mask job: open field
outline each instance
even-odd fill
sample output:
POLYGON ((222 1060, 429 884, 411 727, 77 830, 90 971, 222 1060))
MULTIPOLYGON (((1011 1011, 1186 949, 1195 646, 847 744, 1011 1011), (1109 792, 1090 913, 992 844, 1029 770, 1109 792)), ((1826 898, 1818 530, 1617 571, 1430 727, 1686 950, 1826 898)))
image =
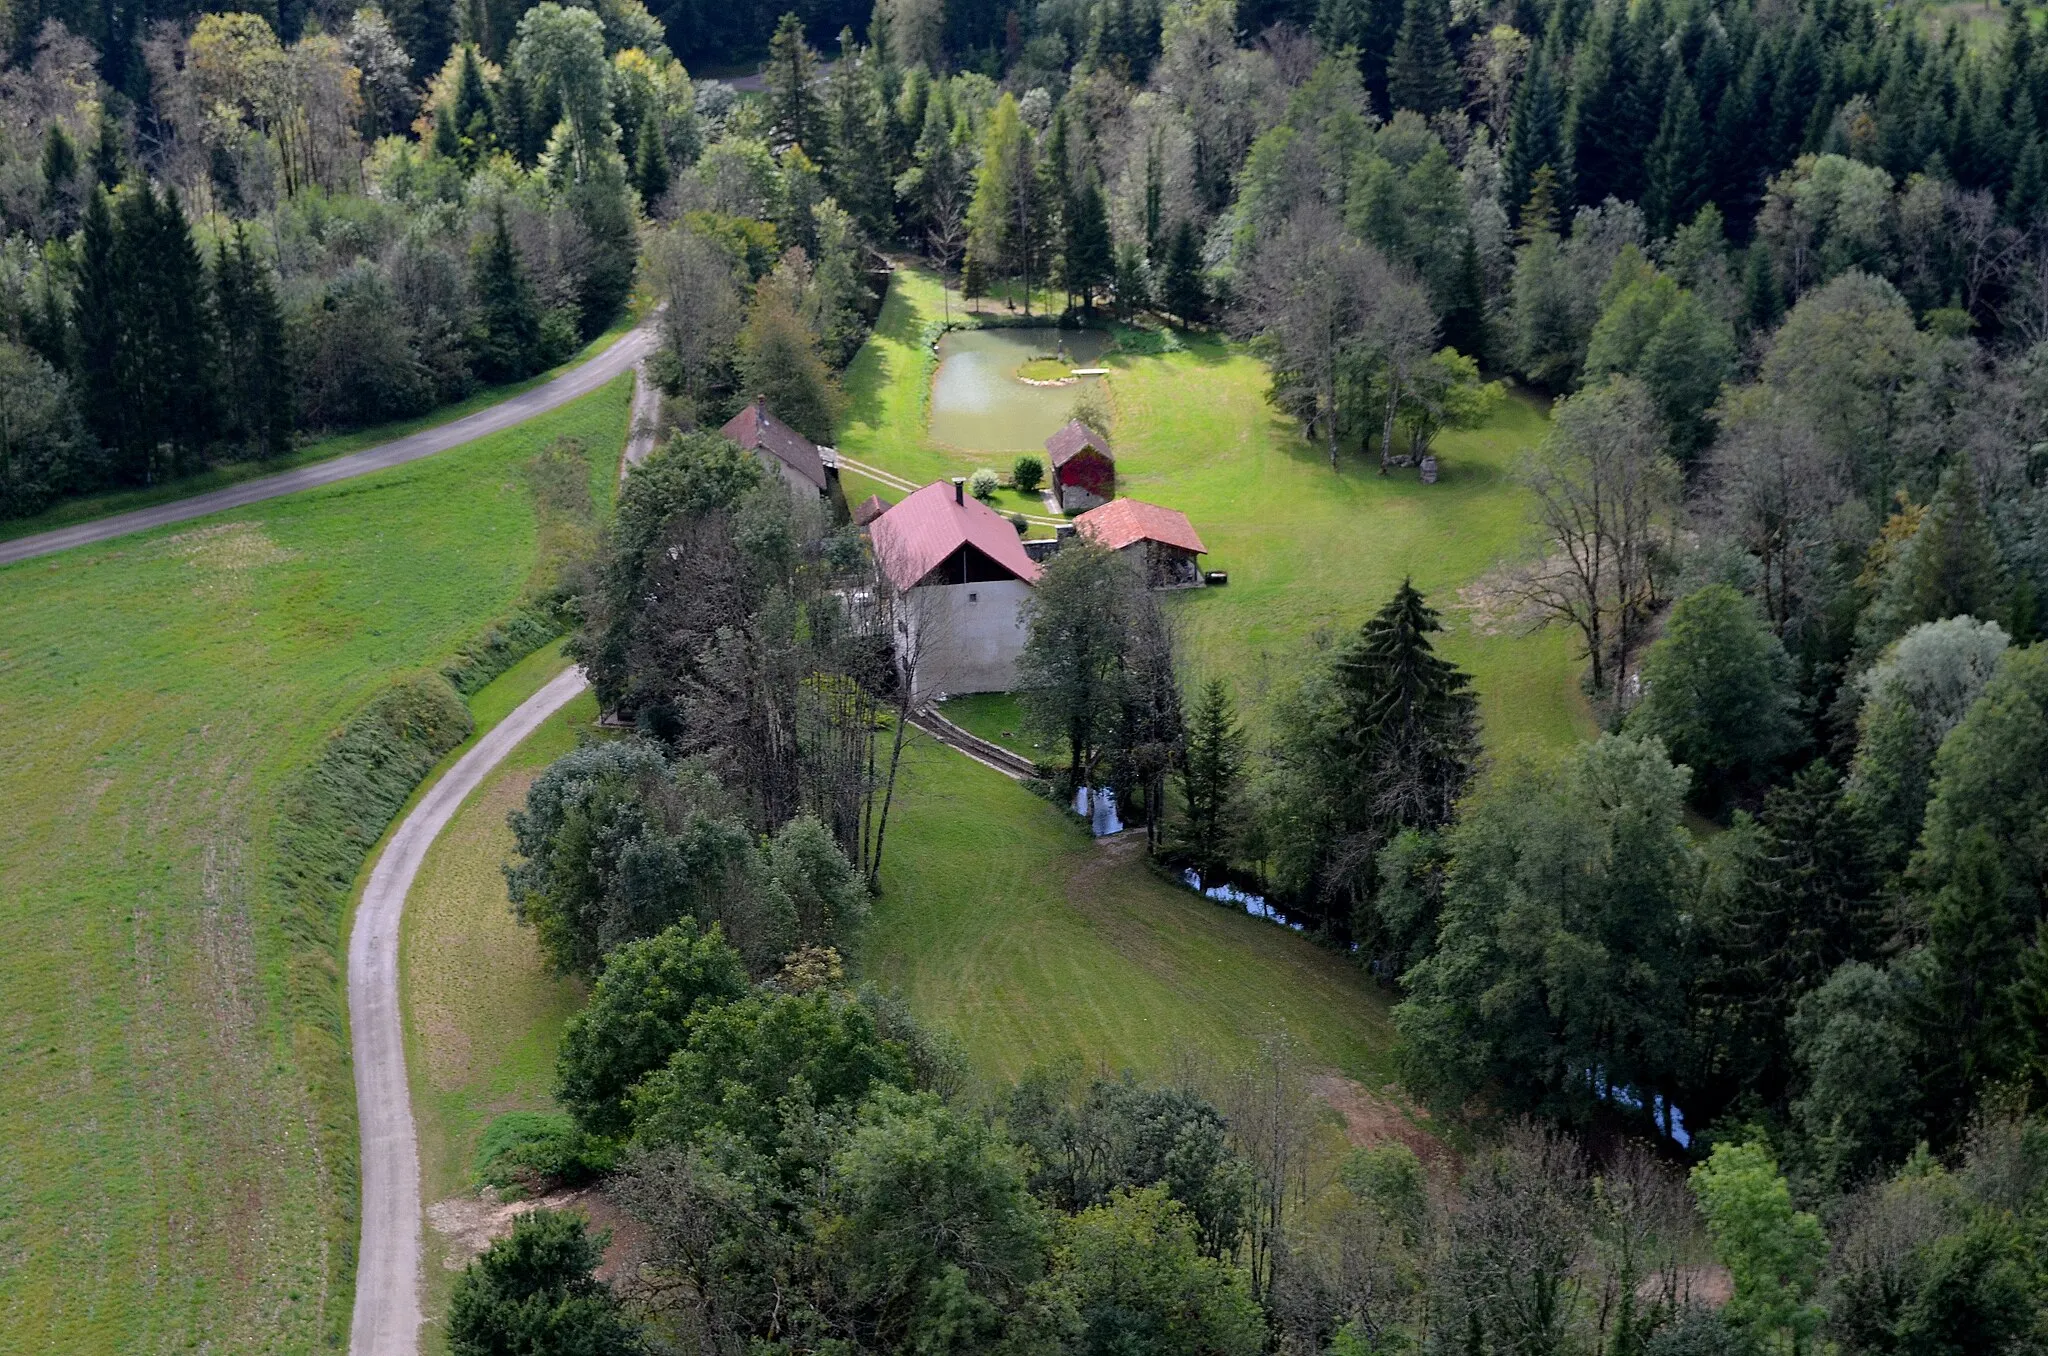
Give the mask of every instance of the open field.
POLYGON ((441 406, 421 416, 317 439, 272 459, 233 462, 145 487, 109 490, 65 500, 32 517, 0 520, 0 542, 217 490, 252 479, 327 460, 444 424, 487 408, 544 383, 601 352, 639 323, 641 308, 636 306, 562 365, 518 382, 484 388, 462 401, 441 406))
POLYGON ((631 382, 627 379, 519 428, 390 472, 0 571, 0 700, 8 773, 0 787, 0 991, 7 995, 0 1123, 0 1351, 305 1351, 345 1335, 347 1257, 327 1253, 328 1222, 350 1190, 313 1151, 320 1116, 280 1017, 285 941, 276 930, 272 825, 279 789, 332 731, 396 676, 436 665, 519 600, 536 566, 536 514, 524 466, 557 435, 585 441, 593 496, 610 501, 631 382))
POLYGON ((1215 1070, 1245 1056, 1262 1034, 1285 1027, 1311 1060, 1377 1088, 1393 1078, 1386 1002, 1354 965, 1285 929, 1203 899, 1156 876, 1144 865, 1140 836, 1096 843, 1075 820, 1003 776, 917 735, 908 747, 883 862, 882 895, 860 942, 858 973, 904 995, 919 1018, 956 1035, 981 1079, 1006 1083, 1034 1064, 1076 1054, 1090 1067, 1164 1077, 1190 1060, 1198 1070, 1215 1070))
MULTIPOLYGON (((1486 428, 1439 437, 1440 482, 1424 487, 1410 470, 1384 477, 1355 457, 1333 473, 1324 454, 1266 404, 1264 366, 1236 347, 1209 336, 1190 336, 1186 351, 1156 357, 1112 354, 1109 360, 1120 492, 1186 511, 1210 549, 1208 566, 1230 571, 1229 586, 1174 596, 1192 675, 1227 677, 1255 726, 1266 701, 1297 675, 1313 646, 1344 640, 1410 574, 1446 616, 1443 652, 1472 672, 1479 691, 1489 746, 1496 750, 1564 744, 1592 728, 1569 639, 1562 631, 1490 633, 1458 605, 1458 595, 1501 561, 1526 555, 1525 501, 1509 476, 1515 456, 1541 436, 1545 415, 1534 401, 1512 400, 1486 428)), ((838 439, 849 456, 916 482, 969 473, 993 454, 942 447, 926 437, 924 415, 934 360, 918 340, 940 312, 939 283, 929 273, 905 267, 896 273, 875 334, 847 372, 850 409, 838 439)), ((850 499, 877 487, 849 478, 850 499)))
MULTIPOLYGON (((509 1110, 552 1110, 553 1061, 562 1026, 585 1000, 583 985, 548 973, 531 931, 518 926, 507 901, 502 867, 513 847, 505 816, 523 802, 529 784, 548 763, 575 747, 578 729, 590 728, 596 717, 595 697, 586 691, 519 746, 466 802, 430 850, 407 901, 400 955, 409 1078, 420 1149, 422 1201, 428 1205, 467 1192, 477 1143, 489 1121, 509 1110)), ((476 694, 470 703, 481 733, 567 664, 558 644, 537 653, 476 694)), ((452 1274, 443 1265, 443 1237, 430 1227, 425 1233, 427 1344, 433 1347, 452 1274)))

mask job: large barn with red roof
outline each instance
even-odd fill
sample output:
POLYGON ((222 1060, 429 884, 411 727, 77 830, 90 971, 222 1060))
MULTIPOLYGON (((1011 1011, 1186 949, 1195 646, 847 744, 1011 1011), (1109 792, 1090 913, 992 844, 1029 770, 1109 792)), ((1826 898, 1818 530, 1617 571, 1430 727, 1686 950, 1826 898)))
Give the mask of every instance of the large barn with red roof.
POLYGON ((1027 555, 1011 522, 965 493, 963 480, 926 485, 882 513, 868 526, 878 565, 900 600, 897 641, 900 658, 917 700, 935 694, 1005 691, 1014 686, 1025 635, 1023 608, 1040 576, 1040 567, 1027 555))

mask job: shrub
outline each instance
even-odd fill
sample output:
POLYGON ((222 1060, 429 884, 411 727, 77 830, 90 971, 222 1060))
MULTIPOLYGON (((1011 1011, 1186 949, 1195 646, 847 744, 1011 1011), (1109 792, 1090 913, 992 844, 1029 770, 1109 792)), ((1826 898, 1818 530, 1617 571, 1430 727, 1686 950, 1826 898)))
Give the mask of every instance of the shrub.
POLYGON ((616 1166, 617 1148, 610 1140, 581 1131, 567 1115, 516 1110, 499 1116, 484 1130, 476 1155, 473 1175, 480 1184, 500 1187, 546 1183, 572 1187, 582 1185, 607 1174, 616 1166))
POLYGON ((1022 513, 1013 512, 1008 516, 1008 520, 1019 535, 1024 535, 1028 530, 1029 523, 1022 513))
POLYGON ((610 1353, 621 1356, 642 1350, 639 1334, 621 1310, 618 1301, 593 1274, 602 1259, 605 1236, 588 1236, 582 1216, 535 1209, 516 1220, 511 1237, 496 1242, 460 1274, 451 1297, 447 1325, 448 1348, 458 1356, 488 1356, 516 1352, 610 1353))
POLYGON ((1039 455, 1027 453, 1018 457, 1012 466, 1012 482, 1018 490, 1028 493, 1036 491, 1044 481, 1045 463, 1039 455))
POLYGON ((993 469, 982 468, 975 471, 969 479, 969 490, 978 499, 986 502, 993 498, 1000 485, 999 477, 993 469))

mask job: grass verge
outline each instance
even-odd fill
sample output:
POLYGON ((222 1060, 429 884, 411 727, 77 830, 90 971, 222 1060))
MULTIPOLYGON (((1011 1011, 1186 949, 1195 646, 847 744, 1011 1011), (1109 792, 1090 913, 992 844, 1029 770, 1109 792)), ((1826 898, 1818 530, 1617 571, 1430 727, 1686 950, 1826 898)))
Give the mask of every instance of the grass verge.
MULTIPOLYGON (((0 1110, 0 1351, 319 1350, 345 1331, 352 1293, 332 1227, 356 1202, 319 1129, 332 1114, 293 1041, 292 976, 298 953, 286 931, 277 842, 288 789, 356 713, 399 678, 432 672, 477 635, 480 622, 516 611, 540 568, 542 525, 529 468, 558 435, 582 440, 595 505, 608 504, 625 429, 630 377, 525 425, 428 460, 210 518, 0 570, 0 724, 6 729, 0 795, 0 1038, 7 1091, 0 1110)), ((374 816, 348 831, 368 843, 385 827, 374 816)))

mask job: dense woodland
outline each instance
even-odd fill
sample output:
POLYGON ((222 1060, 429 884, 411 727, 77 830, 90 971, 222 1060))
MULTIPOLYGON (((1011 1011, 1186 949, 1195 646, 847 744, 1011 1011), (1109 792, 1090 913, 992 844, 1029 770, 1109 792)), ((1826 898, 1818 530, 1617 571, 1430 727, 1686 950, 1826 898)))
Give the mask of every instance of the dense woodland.
POLYGON ((605 1176, 651 1237, 639 1275, 606 1288, 578 1220, 538 1213, 463 1276, 448 1321, 454 1350, 1301 1352, 2025 1352, 2047 1343, 2048 1133, 2031 1113, 2048 1077, 2048 660, 2038 642, 2048 590, 2048 37, 2020 6, 1971 38, 1939 14, 1850 3, 1692 4, 1054 0, 1019 8, 886 0, 871 13, 606 3, 195 14, 135 8, 16 10, 0 93, 0 513, 289 450, 305 435, 411 415, 556 364, 619 317, 637 274, 659 303, 668 444, 634 475, 572 616, 575 653, 636 736, 556 763, 517 818, 511 894, 553 964, 594 981, 557 1071, 565 1110, 501 1135, 494 1172, 523 1183, 605 1176), (904 716, 888 595, 855 535, 761 481, 754 463, 702 433, 756 391, 799 430, 827 440, 877 293, 877 251, 918 253, 1003 307, 1224 329, 1269 360, 1274 404, 1350 473, 1406 474, 1440 429, 1480 422, 1507 382, 1554 401, 1550 433, 1524 460, 1535 562, 1495 581, 1521 622, 1572 628, 1604 735, 1556 759, 1487 762, 1470 682, 1435 652, 1432 601, 1408 587, 1301 665, 1305 677, 1256 722, 1178 661, 1170 612, 1112 557, 1077 546, 1055 557, 1033 607, 1023 695, 1034 726, 1064 752, 1047 793, 1109 785, 1164 864, 1253 886, 1390 990, 1408 1085, 1468 1146, 1427 1166, 1395 1147, 1322 1164, 1303 1074, 1286 1045, 1158 1087, 1045 1070, 1008 1090, 972 1086, 942 1036, 845 981, 840 959, 884 861, 904 716), (678 60, 766 64, 759 97, 689 76, 678 60))

